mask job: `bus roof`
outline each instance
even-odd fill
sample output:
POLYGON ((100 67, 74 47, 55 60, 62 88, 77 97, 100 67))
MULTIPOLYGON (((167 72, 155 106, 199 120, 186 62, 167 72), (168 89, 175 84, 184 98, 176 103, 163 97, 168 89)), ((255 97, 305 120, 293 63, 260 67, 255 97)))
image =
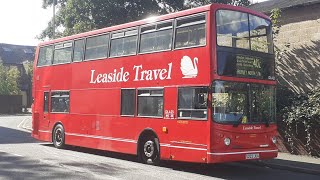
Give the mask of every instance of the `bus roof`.
POLYGON ((240 11, 256 15, 266 19, 270 19, 269 17, 262 13, 257 12, 252 10, 248 8, 236 6, 220 4, 213 3, 215 4, 211 4, 195 8, 185 10, 167 14, 144 19, 136 21, 118 25, 113 26, 95 30, 90 31, 73 35, 60 38, 40 43, 39 46, 42 46, 50 44, 57 43, 70 40, 83 38, 84 37, 92 36, 105 33, 119 30, 124 29, 131 28, 150 23, 166 20, 179 17, 190 15, 194 14, 211 10, 220 9, 227 9, 236 11, 240 11))

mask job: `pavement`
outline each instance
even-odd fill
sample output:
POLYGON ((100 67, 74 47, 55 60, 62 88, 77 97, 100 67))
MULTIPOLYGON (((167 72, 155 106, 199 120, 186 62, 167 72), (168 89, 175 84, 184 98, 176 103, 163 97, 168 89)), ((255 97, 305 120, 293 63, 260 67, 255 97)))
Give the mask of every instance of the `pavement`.
POLYGON ((268 160, 262 160, 252 161, 253 164, 257 165, 271 168, 276 169, 288 170, 289 171, 305 173, 310 174, 319 175, 319 180, 320 178, 320 158, 316 158, 308 156, 297 155, 293 155, 288 153, 283 153, 279 152, 277 158, 268 160))
MULTIPOLYGON (((320 158, 316 158, 308 156, 293 155, 288 153, 283 153, 279 152, 277 158, 268 160, 260 160, 252 161, 248 162, 251 163, 259 166, 266 167, 274 169, 280 169, 285 170, 310 174, 319 175, 319 180, 320 178, 320 158)), ((30 114, 17 126, 20 128, 30 132, 32 131, 32 119, 30 114)))

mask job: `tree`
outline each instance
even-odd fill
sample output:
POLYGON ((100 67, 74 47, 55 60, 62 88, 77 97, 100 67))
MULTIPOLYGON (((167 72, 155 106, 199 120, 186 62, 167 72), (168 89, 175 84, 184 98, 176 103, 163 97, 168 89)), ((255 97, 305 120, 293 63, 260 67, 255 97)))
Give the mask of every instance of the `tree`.
MULTIPOLYGON (((55 37, 61 37, 97 29, 143 19, 153 15, 160 15, 200 6, 212 3, 218 3, 229 4, 239 6, 246 6, 250 4, 249 0, 147 0, 107 0, 109 1, 102 0, 43 0, 43 8, 47 8, 52 7, 54 1, 56 2, 56 8, 58 9, 55 20, 55 26, 57 30, 55 33, 55 37)), ((38 37, 38 39, 52 38, 53 32, 52 24, 53 20, 48 23, 48 27, 42 31, 42 32, 38 37)))
POLYGON ((12 67, 8 68, 9 67, 4 67, 2 63, 0 61, 0 94, 3 95, 16 95, 20 93, 20 90, 18 86, 18 82, 20 77, 20 74, 17 68, 16 67, 12 67))

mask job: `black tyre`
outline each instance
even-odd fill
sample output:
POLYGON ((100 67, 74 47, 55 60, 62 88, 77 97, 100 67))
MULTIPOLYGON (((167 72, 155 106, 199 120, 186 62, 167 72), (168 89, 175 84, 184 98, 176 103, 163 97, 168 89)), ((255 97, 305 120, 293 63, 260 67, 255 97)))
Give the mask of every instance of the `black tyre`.
POLYGON ((160 160, 159 149, 159 140, 153 136, 149 136, 151 137, 144 137, 141 141, 140 145, 139 146, 139 158, 143 163, 148 164, 156 165, 159 164, 160 160))
POLYGON ((53 143, 56 148, 61 149, 65 147, 65 132, 63 126, 60 124, 59 124, 55 126, 52 136, 53 143))

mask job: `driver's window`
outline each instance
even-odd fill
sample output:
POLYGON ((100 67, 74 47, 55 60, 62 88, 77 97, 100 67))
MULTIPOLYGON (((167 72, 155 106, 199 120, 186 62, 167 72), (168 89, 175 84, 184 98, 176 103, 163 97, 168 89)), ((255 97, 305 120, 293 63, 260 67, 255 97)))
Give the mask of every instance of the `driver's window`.
POLYGON ((207 105, 208 91, 206 87, 183 87, 178 89, 178 118, 183 119, 207 119, 207 105))

